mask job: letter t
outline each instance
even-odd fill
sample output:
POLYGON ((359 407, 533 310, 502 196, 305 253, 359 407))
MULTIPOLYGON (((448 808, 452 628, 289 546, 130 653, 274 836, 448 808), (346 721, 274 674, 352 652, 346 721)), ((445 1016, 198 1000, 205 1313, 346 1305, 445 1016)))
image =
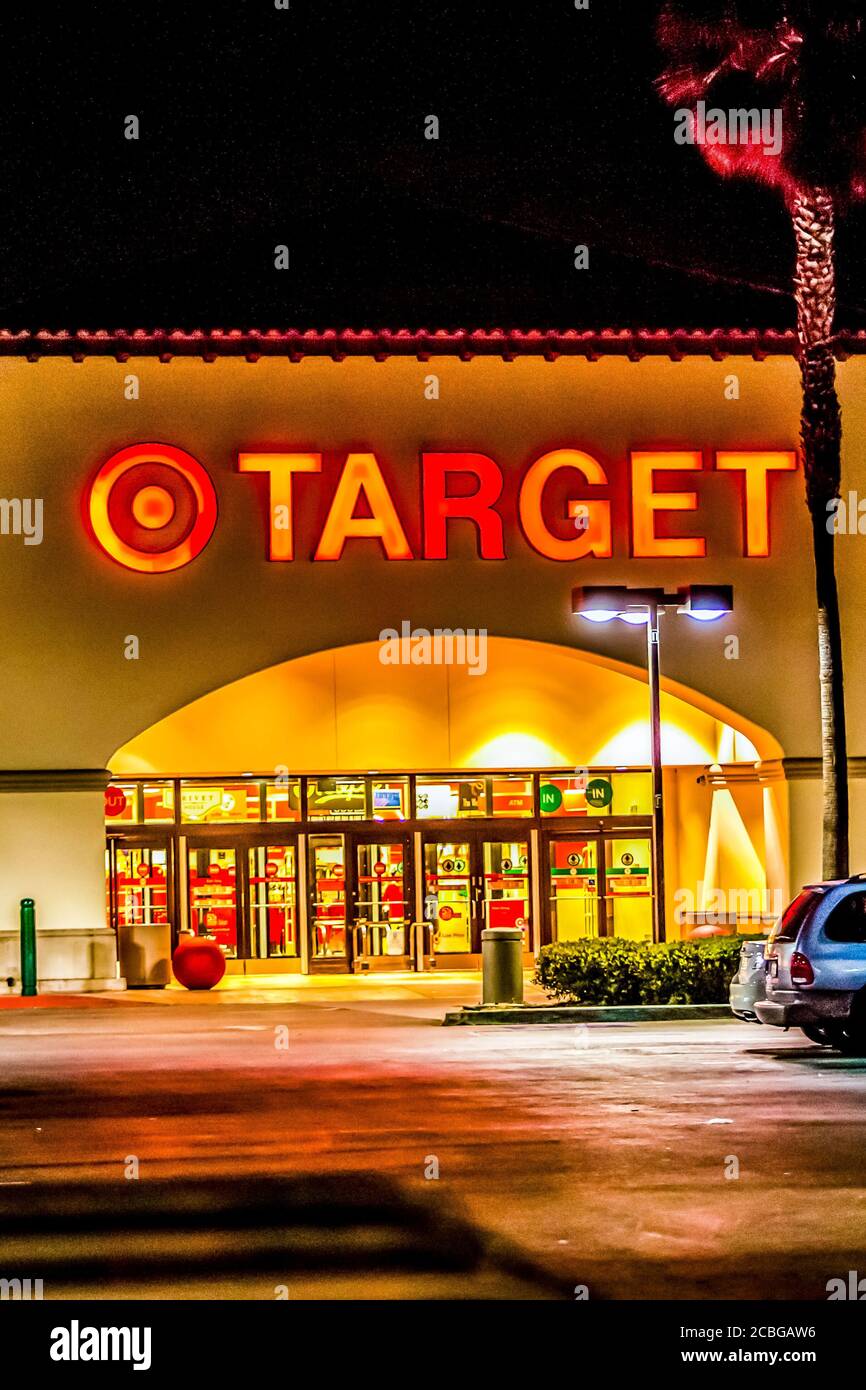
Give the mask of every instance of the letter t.
POLYGON ((269 474, 269 559, 273 561, 289 561, 294 558, 293 535, 293 497, 292 478, 295 473, 317 473, 321 471, 322 454, 304 453, 241 453, 238 457, 238 472, 263 472, 269 474), (276 525, 278 512, 285 512, 285 525, 276 525))

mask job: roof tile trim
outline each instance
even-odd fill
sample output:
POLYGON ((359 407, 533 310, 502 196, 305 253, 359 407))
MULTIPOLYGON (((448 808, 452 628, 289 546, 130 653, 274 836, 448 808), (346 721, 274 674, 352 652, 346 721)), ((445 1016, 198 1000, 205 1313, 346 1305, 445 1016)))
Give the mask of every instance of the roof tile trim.
MULTIPOLYGON (((22 356, 32 361, 55 355, 79 360, 89 356, 113 356, 121 360, 134 356, 156 356, 165 362, 177 357, 199 356, 209 360, 222 356, 243 356, 252 362, 271 355, 297 361, 307 356, 329 356, 336 360, 351 356, 373 356, 380 360, 393 356, 412 356, 422 359, 438 355, 459 356, 467 360, 479 356, 498 356, 506 360, 531 354, 553 360, 563 356, 578 356, 593 360, 610 355, 638 359, 648 356, 666 356, 675 361, 687 356, 709 356, 717 360, 730 355, 748 355, 760 360, 773 355, 793 356, 797 340, 793 330, 687 329, 524 330, 497 329, 378 330, 364 329, 288 330, 140 330, 0 331, 0 356, 22 356)), ((837 358, 866 353, 866 331, 835 333, 834 348, 837 358)))

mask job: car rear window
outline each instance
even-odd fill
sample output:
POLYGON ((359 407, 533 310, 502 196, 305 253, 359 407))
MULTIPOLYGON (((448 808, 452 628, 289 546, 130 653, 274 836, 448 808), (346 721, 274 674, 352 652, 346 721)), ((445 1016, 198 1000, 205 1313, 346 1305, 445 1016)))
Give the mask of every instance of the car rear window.
POLYGON ((847 895, 831 911, 824 925, 824 933, 829 940, 849 944, 866 944, 866 893, 856 892, 847 895))
POLYGON ((802 927, 808 919, 821 897, 821 893, 815 889, 804 889, 789 905, 771 931, 768 944, 772 945, 775 941, 794 941, 802 927))

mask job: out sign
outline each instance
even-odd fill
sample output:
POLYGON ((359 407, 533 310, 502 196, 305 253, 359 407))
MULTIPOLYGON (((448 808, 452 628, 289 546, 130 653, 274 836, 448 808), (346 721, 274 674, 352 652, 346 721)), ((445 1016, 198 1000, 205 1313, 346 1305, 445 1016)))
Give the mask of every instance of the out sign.
POLYGON ((105 814, 106 818, 110 820, 121 816, 127 807, 127 798, 125 793, 121 788, 114 786, 108 786, 105 790, 104 796, 105 814))

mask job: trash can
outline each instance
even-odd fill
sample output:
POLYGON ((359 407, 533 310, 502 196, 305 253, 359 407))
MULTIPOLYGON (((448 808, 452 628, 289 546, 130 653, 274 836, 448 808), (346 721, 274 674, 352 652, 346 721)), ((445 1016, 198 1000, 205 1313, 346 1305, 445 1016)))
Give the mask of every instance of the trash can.
POLYGON ((522 928, 489 928, 482 930, 482 1004, 523 1004, 523 972, 522 963, 524 934, 522 928))

